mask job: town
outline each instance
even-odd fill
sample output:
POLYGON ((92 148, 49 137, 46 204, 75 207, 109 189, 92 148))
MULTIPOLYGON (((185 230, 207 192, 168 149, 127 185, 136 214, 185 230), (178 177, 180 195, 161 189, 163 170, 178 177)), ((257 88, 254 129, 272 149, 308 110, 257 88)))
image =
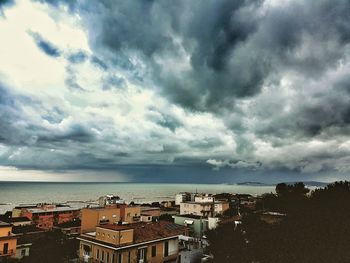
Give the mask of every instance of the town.
MULTIPOLYGON (((185 192, 176 194, 173 201, 166 201, 147 204, 136 204, 132 202, 128 204, 118 196, 111 194, 100 197, 97 205, 89 205, 81 209, 72 207, 62 204, 41 204, 17 206, 0 217, 1 240, 0 245, 0 258, 14 258, 24 262, 37 253, 37 243, 43 242, 55 233, 68 245, 67 253, 62 260, 66 262, 109 262, 113 263, 130 262, 200 262, 211 256, 204 254, 204 249, 207 244, 205 233, 221 224, 232 222, 236 224, 240 223, 239 207, 254 210, 257 199, 251 195, 223 194, 214 195, 202 193, 189 193, 185 192), (237 208, 239 213, 234 212, 237 208)), ((44 254, 42 246, 39 253, 44 254)))
MULTIPOLYGON (((114 194, 103 195, 94 203, 81 208, 71 207, 65 204, 50 204, 20 205, 0 216, 0 262, 93 262, 116 263, 154 263, 239 262, 314 262, 313 259, 323 259, 316 262, 347 262, 345 261, 329 261, 328 254, 334 259, 333 251, 329 249, 325 257, 322 247, 330 242, 338 249, 349 244, 348 226, 347 220, 349 211, 341 202, 350 200, 350 182, 337 182, 311 191, 302 183, 288 184, 283 183, 276 185, 276 193, 267 193, 261 196, 229 193, 214 194, 181 192, 175 195, 172 201, 145 203, 127 203, 120 197, 114 194), (309 247, 310 261, 299 261, 305 258, 305 253, 295 251, 290 260, 275 255, 286 256, 291 247, 299 248, 295 241, 303 235, 303 242, 299 242, 302 247, 309 247), (318 232, 318 242, 325 242, 315 247, 313 239, 318 232)), ((343 252, 335 251, 339 257, 348 257, 348 249, 343 252)))

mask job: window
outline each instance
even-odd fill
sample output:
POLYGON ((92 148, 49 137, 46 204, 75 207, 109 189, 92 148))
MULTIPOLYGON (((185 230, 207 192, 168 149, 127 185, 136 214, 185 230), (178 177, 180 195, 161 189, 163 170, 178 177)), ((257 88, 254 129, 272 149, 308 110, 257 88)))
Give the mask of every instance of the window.
POLYGON ((7 254, 8 252, 8 243, 4 243, 3 248, 3 254, 7 254))
POLYGON ((102 255, 101 260, 104 261, 104 251, 102 249, 102 255))
POLYGON ((170 242, 166 241, 164 243, 164 257, 167 257, 169 254, 169 243, 170 242))
POLYGON ((23 248, 21 251, 21 256, 25 256, 26 252, 25 248, 24 250, 23 248))
POLYGON ((138 250, 137 258, 137 262, 141 262, 139 261, 144 262, 146 260, 147 254, 147 248, 142 248, 138 250))
POLYGON ((155 257, 156 255, 156 245, 152 246, 152 257, 155 257))
MULTIPOLYGON (((122 255, 120 252, 118 255, 118 263, 122 263, 122 255)), ((129 253, 130 253, 130 252, 129 251, 129 253)), ((130 261, 130 258, 129 259, 130 261)))
POLYGON ((128 263, 131 263, 131 252, 129 250, 128 255, 128 263))
POLYGON ((106 261, 109 262, 109 252, 106 252, 106 261))
POLYGON ((96 258, 97 259, 99 259, 99 256, 100 252, 99 254, 99 249, 97 249, 96 258))

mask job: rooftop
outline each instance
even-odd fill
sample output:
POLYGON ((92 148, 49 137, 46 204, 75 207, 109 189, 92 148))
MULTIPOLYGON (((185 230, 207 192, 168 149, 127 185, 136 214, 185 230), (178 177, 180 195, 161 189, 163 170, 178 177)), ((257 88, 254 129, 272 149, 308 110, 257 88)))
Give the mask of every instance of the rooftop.
POLYGON ((199 219, 203 218, 202 216, 190 214, 185 214, 181 215, 174 215, 174 217, 179 217, 188 218, 195 219, 199 219))
POLYGON ((39 228, 34 225, 27 225, 23 226, 13 226, 12 231, 15 234, 26 234, 31 233, 44 232, 44 230, 39 228))
POLYGON ((200 202, 190 201, 186 201, 181 203, 191 204, 206 205, 210 205, 214 203, 215 204, 219 204, 226 203, 228 202, 222 201, 206 202, 200 202))
POLYGON ((24 222, 29 222, 27 221, 31 222, 31 220, 29 218, 25 217, 9 217, 11 218, 7 218, 1 219, 4 221, 8 223, 24 222))
POLYGON ((8 227, 12 225, 6 222, 0 221, 0 227, 8 227))
POLYGON ((59 224, 58 223, 55 227, 61 228, 65 228, 80 227, 81 225, 81 220, 72 220, 74 221, 70 221, 59 224))
POLYGON ((57 207, 50 209, 45 209, 38 207, 40 208, 32 208, 28 209, 28 211, 34 214, 37 213, 55 212, 61 212, 76 211, 80 209, 78 208, 73 208, 68 206, 65 206, 61 207, 57 207))
POLYGON ((132 245, 137 245, 137 244, 151 241, 165 238, 169 238, 184 234, 187 228, 183 226, 171 222, 165 221, 158 221, 160 222, 147 223, 141 222, 143 223, 138 223, 123 225, 110 224, 99 226, 100 227, 115 230, 117 231, 122 230, 134 229, 134 240, 133 244, 125 244, 118 246, 98 240, 90 236, 84 235, 80 236, 80 238, 107 245, 115 248, 132 245))
POLYGON ((132 229, 134 228, 129 226, 131 225, 127 224, 123 225, 115 224, 105 224, 97 226, 97 227, 113 230, 118 231, 132 229))

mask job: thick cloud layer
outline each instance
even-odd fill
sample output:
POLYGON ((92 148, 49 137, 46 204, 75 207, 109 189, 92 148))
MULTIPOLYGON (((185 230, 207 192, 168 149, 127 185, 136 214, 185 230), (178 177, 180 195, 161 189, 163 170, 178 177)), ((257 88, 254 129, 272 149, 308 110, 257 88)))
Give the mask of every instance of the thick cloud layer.
POLYGON ((19 1, 12 5, 3 5, 1 23, 5 33, 1 33, 7 41, 1 51, 13 54, 18 62, 6 56, 0 66, 0 73, 5 77, 1 87, 0 161, 2 165, 38 169, 120 169, 125 166, 180 167, 216 174, 231 173, 233 177, 243 173, 261 174, 292 173, 322 177, 346 178, 349 170, 350 79, 348 75, 350 68, 350 2, 345 0, 335 2, 330 0, 314 1, 296 0, 292 1, 258 0, 232 1, 222 0, 204 1, 49 1, 42 0, 29 3, 19 1), (14 51, 16 47, 11 47, 10 33, 15 24, 30 52, 14 51), (37 19, 18 23, 25 7, 37 19), (37 65, 30 65, 37 60, 37 65))

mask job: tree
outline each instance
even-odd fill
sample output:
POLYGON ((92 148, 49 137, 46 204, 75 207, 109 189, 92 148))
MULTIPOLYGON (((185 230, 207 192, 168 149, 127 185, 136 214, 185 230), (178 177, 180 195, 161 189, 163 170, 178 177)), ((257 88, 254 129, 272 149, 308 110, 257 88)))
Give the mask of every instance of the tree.
POLYGON ((247 242, 245 238, 244 233, 240 227, 236 227, 234 223, 231 223, 222 225, 213 230, 211 230, 206 233, 209 243, 206 253, 212 254, 214 258, 213 262, 221 263, 244 262, 251 262, 249 259, 248 247, 247 242))

